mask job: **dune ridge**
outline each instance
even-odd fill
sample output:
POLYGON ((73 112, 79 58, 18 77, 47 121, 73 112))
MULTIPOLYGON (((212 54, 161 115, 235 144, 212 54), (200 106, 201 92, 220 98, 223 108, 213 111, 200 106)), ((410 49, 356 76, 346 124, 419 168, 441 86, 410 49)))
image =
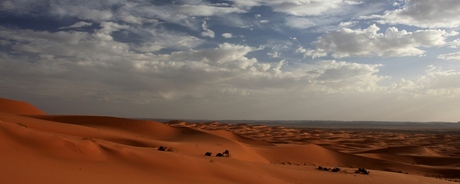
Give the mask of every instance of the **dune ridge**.
MULTIPOLYGON (((233 125, 216 122, 194 123, 179 121, 164 123, 153 121, 101 116, 52 115, 36 114, 21 115, 24 110, 15 110, 17 106, 23 106, 23 102, 0 103, 0 109, 6 109, 0 113, 0 159, 3 166, 1 180, 8 183, 204 183, 363 183, 448 183, 459 179, 460 165, 456 165, 459 158, 437 153, 438 151, 426 146, 399 146, 385 147, 394 143, 360 147, 357 143, 349 147, 336 145, 348 139, 352 141, 357 140, 358 134, 343 131, 313 130, 302 130, 282 127, 242 124, 233 125), (326 167, 342 167, 341 171, 337 173, 316 170, 319 165, 326 167), (371 175, 358 175, 353 172, 358 166, 371 170, 371 175), (230 157, 216 157, 216 154, 229 150, 230 157), (158 151, 159 146, 166 146, 168 151, 158 151), (204 152, 212 152, 212 156, 205 156, 204 152)), ((367 135, 363 134, 358 141, 363 141, 367 135)), ((456 135, 449 135, 451 140, 457 139, 456 135)), ((366 143, 374 143, 370 138, 366 143)))

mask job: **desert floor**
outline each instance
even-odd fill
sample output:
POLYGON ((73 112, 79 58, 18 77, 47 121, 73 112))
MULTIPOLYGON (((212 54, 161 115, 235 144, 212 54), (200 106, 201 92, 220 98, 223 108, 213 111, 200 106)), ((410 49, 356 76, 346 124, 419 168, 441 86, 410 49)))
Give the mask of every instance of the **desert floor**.
POLYGON ((419 184, 460 183, 460 130, 451 130, 439 131, 364 129, 326 129, 292 128, 247 124, 227 124, 216 122, 192 123, 177 121, 163 123, 152 121, 99 116, 48 115, 28 103, 0 98, 0 182, 5 183, 308 183, 315 184, 324 183, 385 184, 390 183, 419 184), (339 167, 340 171, 336 172, 319 170, 319 166, 329 168, 339 167), (354 173, 358 168, 365 168, 370 174, 354 173), (216 153, 223 153, 227 149, 230 156, 216 157, 216 153), (212 156, 205 156, 205 152, 211 152, 212 156), (160 151, 159 147, 166 147, 165 151, 160 151))

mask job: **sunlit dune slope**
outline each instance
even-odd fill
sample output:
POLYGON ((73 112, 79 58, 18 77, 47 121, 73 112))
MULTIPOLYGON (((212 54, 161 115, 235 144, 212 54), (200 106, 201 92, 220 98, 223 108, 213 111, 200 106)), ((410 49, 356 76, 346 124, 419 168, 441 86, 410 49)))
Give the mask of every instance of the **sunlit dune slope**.
POLYGON ((64 123, 96 128, 126 133, 130 133, 138 135, 146 136, 151 138, 165 140, 172 139, 177 136, 181 132, 177 129, 158 122, 152 121, 140 120, 121 118, 112 117, 96 116, 85 116, 63 115, 47 115, 45 116, 28 116, 34 118, 56 122, 64 123))

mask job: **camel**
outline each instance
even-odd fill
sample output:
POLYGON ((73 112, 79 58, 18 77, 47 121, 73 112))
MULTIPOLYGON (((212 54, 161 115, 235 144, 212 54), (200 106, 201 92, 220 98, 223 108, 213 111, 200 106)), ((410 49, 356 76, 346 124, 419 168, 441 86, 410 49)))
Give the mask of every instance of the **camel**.
POLYGON ((166 151, 167 149, 167 147, 161 146, 157 149, 160 151, 166 151))
POLYGON ((359 169, 354 172, 356 173, 369 174, 370 174, 370 171, 365 170, 367 169, 361 168, 357 168, 359 169))
POLYGON ((206 151, 205 156, 212 156, 212 153, 211 152, 207 152, 206 151))
POLYGON ((215 156, 220 157, 229 157, 230 155, 228 150, 226 150, 222 153, 219 153, 215 156))
POLYGON ((226 150, 222 153, 223 156, 228 157, 230 156, 229 152, 230 151, 226 150))

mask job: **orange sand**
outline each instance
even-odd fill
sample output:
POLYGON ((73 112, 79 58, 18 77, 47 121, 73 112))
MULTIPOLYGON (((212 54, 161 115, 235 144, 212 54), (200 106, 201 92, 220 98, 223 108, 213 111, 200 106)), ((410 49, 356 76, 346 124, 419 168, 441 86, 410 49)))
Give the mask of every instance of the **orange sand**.
MULTIPOLYGON (((403 136, 406 141, 411 140, 410 136, 400 133, 392 133, 388 140, 365 140, 369 132, 289 129, 282 127, 257 126, 244 124, 232 125, 217 123, 189 123, 176 121, 165 124, 157 122, 109 117, 85 116, 68 116, 46 115, 41 111, 27 103, 4 99, 0 99, 0 162, 2 166, 0 172, 0 182, 5 183, 232 183, 352 183, 358 184, 377 183, 432 184, 451 183, 456 180, 460 182, 460 161, 453 144, 440 145, 432 148, 428 146, 396 144, 391 138, 403 136), (322 171, 315 169, 320 165, 326 167, 341 167, 340 172, 322 171), (359 167, 363 167, 371 171, 370 175, 353 173, 359 167), (215 157, 215 154, 229 149, 230 157, 215 157), (157 151, 160 146, 167 146, 169 151, 157 151), (204 156, 204 152, 213 152, 213 157, 204 156), (447 150, 447 154, 438 150, 447 150)), ((459 140, 458 135, 448 135, 437 139, 459 140)), ((419 140, 425 140, 418 135, 419 140)))

